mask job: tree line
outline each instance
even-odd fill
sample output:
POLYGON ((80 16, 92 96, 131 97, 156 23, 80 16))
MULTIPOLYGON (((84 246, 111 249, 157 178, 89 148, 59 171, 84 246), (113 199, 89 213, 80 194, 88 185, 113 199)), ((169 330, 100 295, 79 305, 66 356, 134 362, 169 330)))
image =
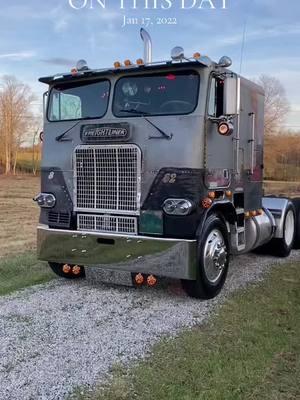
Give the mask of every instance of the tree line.
POLYGON ((18 158, 19 154, 23 147, 32 142, 33 138, 33 134, 39 127, 39 122, 40 118, 34 115, 33 110, 33 104, 36 98, 29 86, 19 81, 14 76, 3 76, 0 82, 0 172, 7 174, 16 173, 18 158))

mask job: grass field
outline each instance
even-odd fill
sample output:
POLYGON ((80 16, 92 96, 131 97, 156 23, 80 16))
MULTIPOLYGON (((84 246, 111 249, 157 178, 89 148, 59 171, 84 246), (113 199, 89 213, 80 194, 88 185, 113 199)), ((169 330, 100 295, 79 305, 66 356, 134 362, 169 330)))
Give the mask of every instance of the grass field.
POLYGON ((40 190, 40 182, 38 177, 25 176, 10 177, 0 176, 0 272, 1 276, 0 287, 0 295, 4 295, 16 290, 24 288, 35 284, 42 283, 54 278, 55 276, 45 263, 37 261, 35 252, 36 244, 36 228, 38 220, 39 209, 32 199, 40 190))
POLYGON ((36 244, 36 228, 38 220, 39 208, 32 200, 35 195, 40 192, 40 186, 39 177, 25 176, 10 177, 0 176, 0 258, 10 255, 19 254, 34 249, 36 244))
POLYGON ((185 332, 175 339, 164 340, 155 347, 151 356, 139 363, 131 369, 115 368, 113 378, 108 385, 90 392, 79 389, 72 399, 83 400, 130 400, 134 399, 155 400, 295 400, 300 398, 300 343, 299 339, 300 325, 300 263, 276 267, 269 278, 258 286, 236 294, 221 307, 217 316, 205 326, 198 327, 185 332))
POLYGON ((55 278, 56 276, 46 264, 37 260, 36 257, 35 252, 27 252, 17 256, 7 257, 0 259, 0 273, 1 277, 0 284, 0 296, 8 294, 16 290, 22 289, 33 285, 47 282, 50 280, 55 278))

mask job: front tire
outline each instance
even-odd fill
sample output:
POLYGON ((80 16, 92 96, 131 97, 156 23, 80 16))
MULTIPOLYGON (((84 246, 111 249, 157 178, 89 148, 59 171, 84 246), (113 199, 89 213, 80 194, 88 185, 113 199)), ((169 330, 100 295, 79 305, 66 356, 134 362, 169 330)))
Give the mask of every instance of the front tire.
POLYGON ((187 294, 192 297, 200 299, 211 299, 218 295, 224 285, 227 275, 229 263, 229 245, 227 229, 224 223, 219 217, 212 213, 205 222, 201 237, 198 241, 198 252, 197 256, 198 264, 196 280, 182 280, 182 285, 187 294))

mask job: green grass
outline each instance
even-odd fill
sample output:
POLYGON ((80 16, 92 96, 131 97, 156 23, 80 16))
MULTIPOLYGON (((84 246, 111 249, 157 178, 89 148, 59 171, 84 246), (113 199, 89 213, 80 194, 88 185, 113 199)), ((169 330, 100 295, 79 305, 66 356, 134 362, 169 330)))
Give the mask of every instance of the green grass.
POLYGON ((22 289, 33 285, 47 282, 55 277, 55 275, 46 264, 37 260, 35 253, 29 252, 24 254, 12 257, 11 256, 0 260, 0 296, 8 294, 16 290, 22 289))
POLYGON ((276 268, 264 283, 235 295, 222 306, 218 315, 204 326, 186 332, 174 339, 164 340, 156 345, 151 356, 129 369, 116 368, 112 380, 106 387, 82 394, 78 391, 75 395, 75 399, 110 400, 130 400, 134 399, 153 400, 289 400, 300 398, 300 342, 299 338, 300 326, 300 263, 276 268))

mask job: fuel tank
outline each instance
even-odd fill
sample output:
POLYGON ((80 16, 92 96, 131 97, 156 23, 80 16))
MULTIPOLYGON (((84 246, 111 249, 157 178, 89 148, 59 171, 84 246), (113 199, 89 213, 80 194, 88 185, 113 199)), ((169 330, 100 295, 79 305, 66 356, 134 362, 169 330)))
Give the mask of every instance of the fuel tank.
POLYGON ((264 209, 264 213, 263 214, 247 220, 245 222, 246 247, 244 252, 248 252, 270 241, 273 237, 275 230, 275 226, 276 226, 274 217, 268 209, 264 209))

